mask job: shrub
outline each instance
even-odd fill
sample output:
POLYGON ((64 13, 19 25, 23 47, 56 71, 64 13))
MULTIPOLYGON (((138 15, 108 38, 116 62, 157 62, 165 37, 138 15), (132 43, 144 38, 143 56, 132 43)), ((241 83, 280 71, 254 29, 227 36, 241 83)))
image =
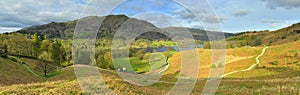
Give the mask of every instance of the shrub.
POLYGON ((296 53, 295 52, 294 57, 297 57, 298 55, 298 53, 296 53))
POLYGON ((277 61, 272 61, 274 62, 269 62, 269 64, 274 65, 278 65, 279 62, 277 61))
POLYGON ((211 64, 211 68, 216 68, 217 67, 216 64, 211 64))
POLYGON ((223 64, 217 64, 219 65, 216 67, 221 68, 223 67, 223 64))

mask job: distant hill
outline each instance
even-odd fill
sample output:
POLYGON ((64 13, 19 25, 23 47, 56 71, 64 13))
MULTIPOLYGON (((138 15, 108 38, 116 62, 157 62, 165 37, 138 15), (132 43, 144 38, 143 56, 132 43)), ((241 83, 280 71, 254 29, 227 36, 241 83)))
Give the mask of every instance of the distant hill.
POLYGON ((252 31, 244 32, 240 33, 235 36, 227 38, 226 40, 228 41, 227 43, 233 46, 237 46, 239 44, 247 45, 251 46, 268 45, 275 45, 282 44, 299 40, 300 36, 300 23, 297 23, 292 25, 278 30, 272 31, 267 30, 261 31, 252 31))
POLYGON ((170 32, 175 31, 179 32, 182 31, 188 31, 192 34, 194 39, 204 41, 209 41, 214 39, 215 40, 219 40, 226 38, 233 36, 237 35, 236 34, 230 33, 218 32, 212 31, 202 30, 194 28, 178 27, 168 27, 160 29, 163 31, 172 31, 170 32), (208 34, 206 33, 210 32, 210 35, 209 36, 211 36, 211 38, 208 37, 208 34), (212 38, 212 37, 216 37, 217 36, 222 36, 222 37, 216 38, 212 38), (225 36, 223 37, 223 34, 225 36))
MULTIPOLYGON (((54 38, 69 39, 73 37, 74 30, 78 21, 82 22, 83 21, 84 22, 86 26, 90 26, 96 23, 92 22, 93 21, 103 21, 100 28, 99 29, 98 38, 101 37, 108 38, 112 38, 113 36, 122 25, 125 21, 130 20, 128 19, 134 20, 135 23, 143 24, 146 27, 151 27, 155 28, 151 32, 145 33, 136 38, 139 39, 148 39, 152 40, 157 39, 171 39, 162 33, 163 31, 164 33, 166 29, 171 29, 169 28, 177 29, 181 29, 186 27, 171 27, 160 29, 148 22, 143 20, 139 20, 134 18, 130 18, 124 15, 110 15, 103 17, 93 16, 87 17, 77 20, 65 22, 53 22, 43 25, 39 25, 26 28, 16 31, 17 32, 24 34, 28 34, 32 35, 35 33, 37 33, 42 36, 46 36, 48 38, 54 38)), ((193 36, 196 40, 208 41, 209 40, 205 30, 196 29, 190 28, 185 28, 192 32, 193 36)), ((225 33, 226 37, 234 36, 236 34, 229 33, 225 33)), ((96 26, 98 25, 93 25, 96 26)))

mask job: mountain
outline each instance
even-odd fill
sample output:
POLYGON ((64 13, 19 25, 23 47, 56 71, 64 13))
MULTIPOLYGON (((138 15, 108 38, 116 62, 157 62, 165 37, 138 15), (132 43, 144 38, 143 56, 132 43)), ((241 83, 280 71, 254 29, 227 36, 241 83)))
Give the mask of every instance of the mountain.
MULTIPOLYGON (((16 32, 24 34, 28 34, 32 35, 35 33, 37 33, 42 36, 46 36, 48 38, 54 38, 69 39, 73 37, 74 32, 76 25, 78 21, 79 21, 84 24, 80 24, 82 28, 76 28, 83 31, 88 35, 88 31, 95 30, 95 28, 97 28, 99 33, 98 33, 97 37, 112 38, 113 36, 118 30, 121 26, 124 26, 124 23, 129 21, 129 19, 131 20, 130 21, 135 23, 135 25, 142 25, 144 26, 139 28, 143 28, 147 27, 151 28, 150 32, 145 33, 140 35, 135 39, 147 39, 151 40, 158 39, 170 39, 167 35, 162 32, 166 32, 167 29, 177 30, 187 29, 192 32, 193 37, 197 40, 207 41, 209 40, 205 30, 181 27, 175 27, 161 28, 163 29, 158 28, 154 25, 146 21, 128 17, 125 15, 109 15, 107 16, 100 17, 96 16, 91 16, 87 17, 77 20, 65 22, 53 22, 43 25, 34 26, 26 28, 16 31, 16 32), (99 29, 98 30, 99 23, 95 23, 95 21, 103 21, 99 29), (90 27, 93 26, 92 29, 85 29, 85 27, 90 27)), ((229 33, 225 33, 226 37, 234 36, 236 34, 229 33)), ((136 30, 142 30, 140 29, 133 29, 136 30)))
POLYGON ((230 47, 246 46, 250 46, 269 45, 277 45, 295 41, 299 40, 300 36, 300 23, 297 23, 290 26, 276 30, 272 31, 267 30, 259 31, 249 31, 240 33, 235 36, 230 37, 226 39, 228 45, 229 43, 230 47))

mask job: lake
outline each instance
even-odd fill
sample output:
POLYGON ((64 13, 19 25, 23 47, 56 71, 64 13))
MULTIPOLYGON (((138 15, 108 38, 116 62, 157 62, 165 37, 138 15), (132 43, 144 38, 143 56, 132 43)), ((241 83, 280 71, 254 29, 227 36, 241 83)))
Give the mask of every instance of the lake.
POLYGON ((184 48, 180 48, 177 46, 170 46, 162 47, 152 48, 154 47, 145 48, 146 52, 152 52, 150 53, 157 52, 164 52, 170 50, 182 51, 185 50, 191 50, 197 48, 203 48, 203 45, 201 44, 197 45, 189 45, 189 46, 184 48))

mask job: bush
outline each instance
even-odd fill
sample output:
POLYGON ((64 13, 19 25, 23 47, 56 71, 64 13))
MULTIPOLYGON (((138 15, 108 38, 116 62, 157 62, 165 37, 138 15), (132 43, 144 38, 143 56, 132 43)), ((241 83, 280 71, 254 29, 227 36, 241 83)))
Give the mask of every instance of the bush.
POLYGON ((297 57, 298 55, 298 53, 296 53, 295 52, 294 57, 297 57))
POLYGON ((220 64, 216 67, 221 68, 223 67, 223 64, 220 64))
POLYGON ((296 61, 292 63, 297 64, 300 62, 296 61))
POLYGON ((217 67, 216 64, 211 64, 211 68, 216 68, 217 67))
POLYGON ((274 62, 269 62, 269 64, 274 65, 278 65, 279 62, 277 61, 272 61, 274 62))

